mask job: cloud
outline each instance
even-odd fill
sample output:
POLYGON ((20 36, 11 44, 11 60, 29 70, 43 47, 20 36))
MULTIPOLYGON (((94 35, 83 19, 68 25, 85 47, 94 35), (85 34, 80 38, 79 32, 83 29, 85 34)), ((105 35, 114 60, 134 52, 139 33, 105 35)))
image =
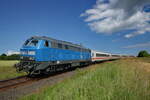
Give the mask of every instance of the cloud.
POLYGON ((145 42, 147 43, 143 43, 132 45, 131 45, 124 47, 122 47, 127 49, 138 48, 150 48, 150 42, 145 42))
POLYGON ((93 31, 95 31, 98 33, 111 34, 122 31, 127 30, 136 30, 132 33, 129 33, 125 35, 126 38, 130 38, 135 36, 138 35, 143 34, 146 32, 150 32, 150 23, 147 22, 150 21, 150 13, 144 12, 143 9, 144 5, 149 4, 150 2, 150 0, 108 0, 97 0, 96 5, 91 9, 86 10, 85 13, 84 13, 80 15, 86 17, 85 20, 93 31), (109 2, 106 2, 107 1, 109 2))
POLYGON ((135 36, 145 34, 145 32, 150 32, 150 26, 148 27, 146 27, 142 29, 138 29, 138 30, 132 33, 128 34, 125 35, 126 38, 130 38, 135 36))

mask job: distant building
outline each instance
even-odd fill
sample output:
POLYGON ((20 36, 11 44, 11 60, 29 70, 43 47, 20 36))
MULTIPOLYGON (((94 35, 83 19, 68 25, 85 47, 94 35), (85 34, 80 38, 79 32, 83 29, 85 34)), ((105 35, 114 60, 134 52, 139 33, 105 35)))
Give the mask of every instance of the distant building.
POLYGON ((7 54, 7 56, 14 54, 20 54, 20 52, 16 51, 9 51, 5 54, 7 54))

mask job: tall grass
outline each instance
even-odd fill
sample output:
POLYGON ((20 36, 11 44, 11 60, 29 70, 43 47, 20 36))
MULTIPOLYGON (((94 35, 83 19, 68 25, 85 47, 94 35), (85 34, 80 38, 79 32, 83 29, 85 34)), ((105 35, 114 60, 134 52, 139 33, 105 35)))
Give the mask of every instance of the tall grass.
POLYGON ((102 64, 98 65, 94 65, 86 70, 80 70, 80 69, 76 71, 76 75, 71 78, 64 81, 53 86, 48 86, 42 89, 37 93, 21 98, 21 100, 150 100, 150 74, 140 69, 143 65, 139 62, 136 62, 140 60, 118 60, 120 61, 116 61, 102 64))
POLYGON ((0 63, 0 80, 11 78, 23 75, 26 73, 17 73, 15 68, 13 67, 15 63, 18 63, 18 61, 16 61, 12 60, 14 61, 7 60, 9 61, 5 60, 1 60, 0 63))

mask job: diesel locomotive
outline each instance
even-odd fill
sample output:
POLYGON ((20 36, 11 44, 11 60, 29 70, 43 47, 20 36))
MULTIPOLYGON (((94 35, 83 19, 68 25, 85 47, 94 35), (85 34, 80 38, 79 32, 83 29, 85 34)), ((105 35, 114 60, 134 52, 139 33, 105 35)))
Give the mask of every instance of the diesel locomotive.
POLYGON ((87 65, 91 63, 91 50, 81 45, 70 43, 72 42, 68 42, 54 39, 49 37, 41 36, 33 36, 25 41, 25 42, 20 50, 20 62, 17 64, 15 66, 17 70, 18 71, 22 71, 26 72, 30 75, 37 74, 47 74, 54 71, 66 69, 70 67, 74 67, 78 66, 87 65))

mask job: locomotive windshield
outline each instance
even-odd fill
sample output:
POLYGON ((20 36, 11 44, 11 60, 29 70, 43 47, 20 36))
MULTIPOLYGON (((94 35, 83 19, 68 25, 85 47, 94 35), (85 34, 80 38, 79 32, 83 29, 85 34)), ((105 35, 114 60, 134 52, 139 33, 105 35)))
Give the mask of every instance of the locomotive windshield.
POLYGON ((31 40, 27 40, 24 45, 27 46, 37 46, 38 44, 38 40, 37 39, 33 39, 31 40))

